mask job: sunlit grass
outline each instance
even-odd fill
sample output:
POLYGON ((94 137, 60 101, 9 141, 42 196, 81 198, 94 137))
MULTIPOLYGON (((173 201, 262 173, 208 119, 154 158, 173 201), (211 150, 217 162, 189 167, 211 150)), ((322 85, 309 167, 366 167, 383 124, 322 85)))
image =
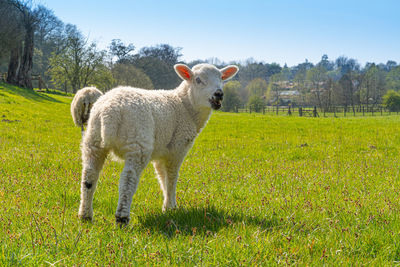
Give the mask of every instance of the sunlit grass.
POLYGON ((79 146, 80 130, 73 125, 69 112, 71 98, 32 92, 0 84, 0 265, 43 265, 56 263, 62 265, 136 265, 140 264, 213 265, 300 264, 359 265, 363 264, 394 265, 400 261, 399 149, 400 145, 399 116, 340 118, 306 118, 252 114, 215 113, 188 155, 181 169, 177 192, 179 209, 165 214, 161 213, 162 195, 151 165, 145 170, 133 202, 130 225, 124 229, 115 228, 114 215, 118 198, 118 181, 122 164, 107 160, 95 195, 93 223, 81 223, 77 216, 81 167, 79 146))

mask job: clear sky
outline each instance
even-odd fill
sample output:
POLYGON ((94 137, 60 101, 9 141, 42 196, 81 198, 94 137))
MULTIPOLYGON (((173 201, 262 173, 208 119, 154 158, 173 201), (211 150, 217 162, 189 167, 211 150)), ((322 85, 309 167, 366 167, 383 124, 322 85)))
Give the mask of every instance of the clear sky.
POLYGON ((216 57, 227 62, 252 58, 258 61, 284 63, 292 66, 302 62, 306 59, 314 63, 318 62, 323 54, 327 54, 331 60, 343 55, 357 59, 362 64, 368 62, 385 63, 389 60, 394 60, 400 63, 400 0, 378 0, 374 1, 348 0, 240 0, 163 0, 112 0, 108 1, 94 0, 39 0, 35 2, 42 4, 53 11, 63 22, 74 24, 86 35, 98 43, 99 47, 105 49, 112 39, 120 39, 125 43, 132 43, 138 48, 164 43, 177 47, 182 47, 183 60, 187 61, 216 57))

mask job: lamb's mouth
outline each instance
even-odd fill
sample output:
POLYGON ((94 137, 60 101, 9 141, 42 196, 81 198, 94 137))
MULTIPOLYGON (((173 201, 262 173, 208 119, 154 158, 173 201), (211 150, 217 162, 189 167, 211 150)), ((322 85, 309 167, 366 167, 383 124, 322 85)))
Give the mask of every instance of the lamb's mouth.
POLYGON ((213 97, 209 99, 209 101, 211 105, 212 109, 217 110, 221 108, 222 104, 222 99, 218 99, 218 100, 213 97))

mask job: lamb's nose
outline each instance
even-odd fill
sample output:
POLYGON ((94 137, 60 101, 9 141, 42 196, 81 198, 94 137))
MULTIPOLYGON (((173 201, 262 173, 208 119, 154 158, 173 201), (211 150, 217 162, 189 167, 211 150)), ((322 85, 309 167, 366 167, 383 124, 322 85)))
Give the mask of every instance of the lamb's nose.
POLYGON ((214 94, 215 97, 221 100, 223 99, 223 95, 224 95, 222 90, 221 89, 217 89, 217 90, 214 94))

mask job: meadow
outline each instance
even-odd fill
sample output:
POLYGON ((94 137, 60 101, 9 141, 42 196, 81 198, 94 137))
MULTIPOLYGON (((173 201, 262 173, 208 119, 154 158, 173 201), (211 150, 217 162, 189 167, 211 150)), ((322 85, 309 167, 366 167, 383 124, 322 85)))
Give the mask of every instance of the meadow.
POLYGON ((150 164, 144 172, 133 200, 130 225, 125 228, 116 228, 114 215, 118 199, 118 182, 123 163, 107 160, 100 178, 94 201, 94 221, 87 223, 80 222, 77 215, 80 197, 80 129, 74 126, 69 111, 71 97, 40 93, 0 84, 0 266, 55 265, 201 265, 211 266, 296 264, 305 265, 398 265, 400 261, 400 183, 399 178, 400 116, 329 118, 315 118, 215 112, 182 165, 177 190, 178 209, 162 214, 162 194, 150 164))

